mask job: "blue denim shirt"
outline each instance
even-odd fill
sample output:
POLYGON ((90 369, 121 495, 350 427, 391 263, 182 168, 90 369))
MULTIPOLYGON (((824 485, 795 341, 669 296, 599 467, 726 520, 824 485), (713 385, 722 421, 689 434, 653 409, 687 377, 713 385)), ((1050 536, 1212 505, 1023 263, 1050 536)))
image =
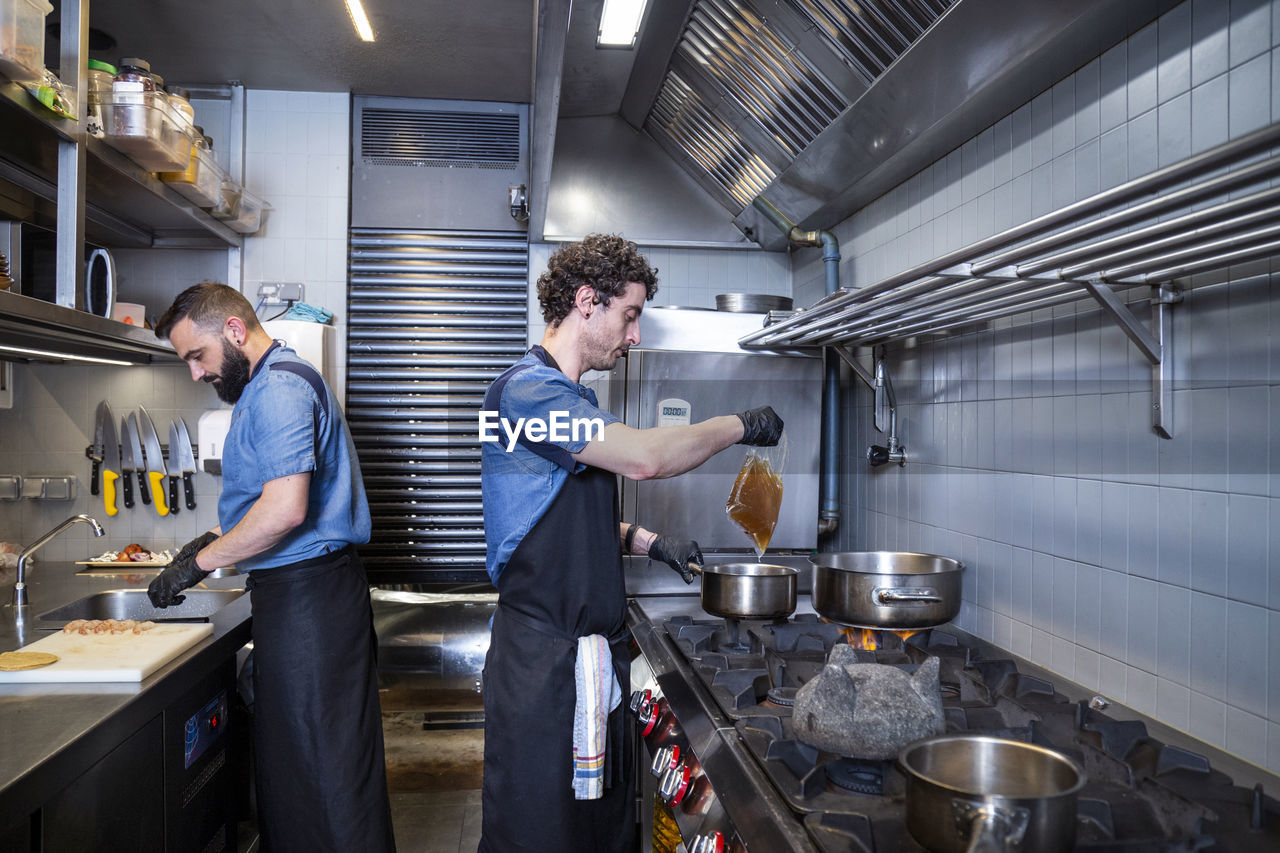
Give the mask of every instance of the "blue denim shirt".
POLYGON ((370 540, 371 520, 355 449, 335 396, 320 378, 323 400, 304 375, 271 366, 291 363, 309 366, 293 350, 276 344, 261 358, 232 413, 231 426, 224 445, 223 486, 219 502, 219 522, 224 533, 234 527, 261 496, 263 483, 289 475, 311 472, 308 508, 304 521, 271 549, 237 564, 241 571, 278 567, 370 540))
MULTIPOLYGON (((495 584, 517 546, 548 510, 568 476, 587 468, 568 455, 583 450, 588 440, 581 432, 577 440, 554 440, 551 436, 540 442, 541 454, 520 443, 508 452, 509 438, 501 426, 492 432, 500 438, 497 442, 481 442, 482 498, 487 551, 485 568, 495 584)), ((569 418, 598 418, 606 426, 620 419, 599 407, 595 392, 569 379, 563 372, 541 360, 550 357, 537 346, 508 370, 524 367, 510 378, 502 392, 497 414, 513 425, 522 417, 549 420, 551 412, 566 412, 569 418)))

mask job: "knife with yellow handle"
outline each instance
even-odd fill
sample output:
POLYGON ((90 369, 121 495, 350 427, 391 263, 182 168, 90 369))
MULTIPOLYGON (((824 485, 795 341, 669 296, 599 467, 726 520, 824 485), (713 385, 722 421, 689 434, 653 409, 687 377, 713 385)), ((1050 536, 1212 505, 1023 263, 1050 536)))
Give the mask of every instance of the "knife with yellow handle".
POLYGON ((139 406, 138 419, 144 446, 147 472, 153 504, 158 514, 163 517, 169 514, 164 487, 166 469, 159 439, 152 420, 144 407, 139 406))
POLYGON ((106 407, 105 417, 102 421, 102 465, 101 470, 103 499, 105 511, 108 516, 114 516, 119 512, 116 503, 116 483, 120 476, 121 469, 120 450, 114 420, 109 408, 106 407))

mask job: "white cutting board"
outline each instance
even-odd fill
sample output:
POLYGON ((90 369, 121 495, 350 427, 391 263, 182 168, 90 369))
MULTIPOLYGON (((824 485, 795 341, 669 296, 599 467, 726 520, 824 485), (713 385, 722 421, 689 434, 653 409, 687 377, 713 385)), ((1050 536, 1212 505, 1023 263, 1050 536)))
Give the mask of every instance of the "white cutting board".
POLYGON ((159 624, 142 634, 87 634, 58 632, 25 646, 20 650, 45 652, 57 655, 59 660, 47 666, 28 670, 0 672, 0 683, 99 682, 139 682, 187 649, 212 633, 212 624, 159 624))

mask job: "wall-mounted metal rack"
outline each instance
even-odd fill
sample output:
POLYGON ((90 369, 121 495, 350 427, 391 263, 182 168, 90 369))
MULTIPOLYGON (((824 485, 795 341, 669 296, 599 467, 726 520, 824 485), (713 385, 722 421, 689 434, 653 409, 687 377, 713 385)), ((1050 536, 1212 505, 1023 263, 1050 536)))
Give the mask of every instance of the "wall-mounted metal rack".
POLYGON ((1279 122, 864 287, 840 289, 789 318, 741 338, 743 348, 832 347, 871 386, 875 382, 852 349, 952 330, 1092 297, 1152 364, 1152 426, 1161 437, 1170 438, 1172 381, 1170 306, 1181 300, 1175 280, 1280 253, 1280 188, 1269 185, 1280 173, 1280 159, 1270 150, 1280 144, 1279 122), (1146 326, 1120 293, 1134 287, 1150 288, 1151 322, 1146 326))

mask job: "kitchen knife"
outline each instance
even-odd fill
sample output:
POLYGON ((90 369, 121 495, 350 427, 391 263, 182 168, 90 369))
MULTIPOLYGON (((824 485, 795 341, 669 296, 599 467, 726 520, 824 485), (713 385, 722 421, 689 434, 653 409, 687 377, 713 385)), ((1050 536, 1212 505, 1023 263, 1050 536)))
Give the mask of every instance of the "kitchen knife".
POLYGON ((143 453, 139 438, 139 430, 135 413, 130 413, 127 420, 122 422, 122 432, 123 436, 122 447, 124 459, 122 463, 126 507, 132 508, 133 504, 132 497, 131 472, 137 472, 140 497, 145 505, 150 503, 143 460, 143 453))
POLYGON ((123 503, 125 508, 133 509, 134 505, 132 479, 135 471, 141 463, 141 453, 140 448, 135 457, 129 437, 131 432, 129 422, 122 417, 120 426, 121 446, 121 464, 120 469, 121 477, 120 484, 123 494, 123 503))
POLYGON ((176 425, 171 421, 168 435, 169 443, 166 469, 168 477, 168 505, 171 513, 179 512, 177 489, 177 484, 182 473, 180 457, 180 439, 176 425))
POLYGON ((194 495, 193 476, 196 471, 194 455, 192 451, 192 445, 187 428, 183 419, 179 418, 176 422, 180 441, 179 447, 180 451, 180 459, 183 476, 186 508, 193 511, 197 506, 194 495))
POLYGON ((99 403, 96 411, 93 443, 86 448, 85 454, 92 462, 90 490, 91 495, 100 495, 100 468, 103 456, 105 423, 113 420, 109 405, 105 400, 99 403))
POLYGON ((153 422, 143 406, 139 406, 138 420, 146 457, 147 474, 151 487, 151 493, 156 511, 162 517, 168 515, 169 511, 165 498, 163 481, 166 474, 160 443, 153 422))
POLYGON ((105 511, 108 516, 113 516, 117 514, 115 485, 120 476, 121 467, 120 456, 120 447, 117 440, 116 428, 108 406, 107 416, 103 424, 102 483, 102 490, 105 511))

